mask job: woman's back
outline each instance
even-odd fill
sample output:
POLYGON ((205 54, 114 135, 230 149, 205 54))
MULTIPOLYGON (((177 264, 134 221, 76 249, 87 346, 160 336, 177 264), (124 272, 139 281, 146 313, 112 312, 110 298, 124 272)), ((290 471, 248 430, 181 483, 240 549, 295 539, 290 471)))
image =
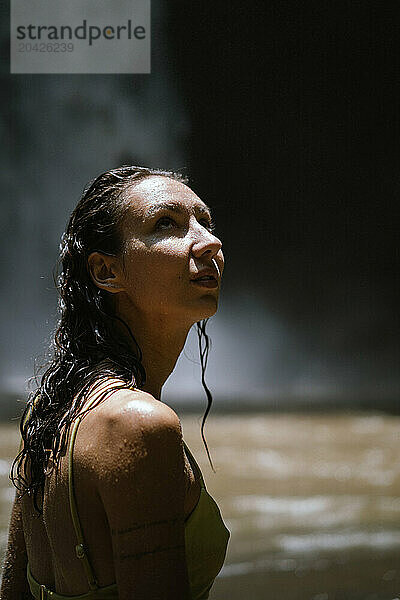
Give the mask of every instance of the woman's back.
MULTIPOLYGON (((114 565, 117 553, 117 568, 125 569, 124 562, 133 573, 140 561, 140 572, 146 571, 146 562, 149 576, 158 576, 152 567, 157 564, 158 575, 162 578, 162 563, 185 570, 185 558, 182 536, 184 532, 184 520, 196 506, 200 491, 200 483, 187 461, 183 464, 182 477, 178 474, 179 465, 169 474, 170 483, 166 485, 168 478, 163 470, 168 462, 158 457, 159 465, 144 455, 150 450, 148 442, 167 435, 165 439, 177 439, 173 432, 177 425, 174 411, 145 392, 121 390, 87 413, 80 423, 73 450, 73 472, 76 503, 92 566, 100 587, 115 583, 117 578, 114 565), (123 438, 116 440, 112 431, 115 427, 126 434, 123 438), (126 498, 127 488, 129 474, 131 478, 130 498, 126 498), (168 499, 164 494, 169 487, 173 496, 168 499), (118 526, 112 527, 110 521, 114 520, 118 526)), ((35 579, 47 587, 65 595, 78 595, 88 591, 88 582, 81 561, 77 559, 75 549, 77 541, 70 510, 68 480, 68 451, 60 459, 59 467, 51 472, 46 479, 42 517, 38 517, 28 496, 23 497, 23 517, 29 565, 35 579)), ((163 457, 171 456, 171 449, 163 443, 163 457)), ((182 572, 182 581, 188 577, 182 572)))

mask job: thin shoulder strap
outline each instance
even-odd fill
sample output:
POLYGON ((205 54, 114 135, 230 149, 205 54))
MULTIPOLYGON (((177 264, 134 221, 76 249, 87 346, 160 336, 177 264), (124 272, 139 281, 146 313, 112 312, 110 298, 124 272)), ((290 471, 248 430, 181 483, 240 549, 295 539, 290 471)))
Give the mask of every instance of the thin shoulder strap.
MULTIPOLYGON (((72 429, 69 447, 68 475, 69 493, 69 501, 72 520, 77 539, 75 550, 77 558, 81 560, 89 584, 90 590, 98 589, 99 586, 92 567, 89 560, 87 547, 85 543, 83 532, 78 513, 73 482, 73 449, 78 427, 83 417, 80 414, 75 421, 72 429)), ((88 408, 90 408, 93 402, 89 402, 88 408)), ((93 401, 97 398, 95 397, 93 401)))
POLYGON ((205 489, 206 491, 206 488, 203 476, 199 466, 198 465, 193 455, 184 440, 183 441, 184 445, 186 453, 187 453, 188 459, 193 469, 198 475, 200 479, 201 485, 201 487, 205 489))

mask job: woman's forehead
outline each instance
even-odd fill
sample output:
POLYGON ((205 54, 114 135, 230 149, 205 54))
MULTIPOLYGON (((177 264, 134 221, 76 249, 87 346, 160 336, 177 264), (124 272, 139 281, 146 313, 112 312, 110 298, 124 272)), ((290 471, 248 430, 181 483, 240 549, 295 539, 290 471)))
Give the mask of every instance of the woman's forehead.
POLYGON ((129 212, 131 216, 140 220, 151 218, 161 209, 166 208, 177 211, 201 212, 206 214, 210 214, 210 210, 204 202, 186 185, 176 180, 163 176, 150 176, 138 183, 127 189, 124 196, 129 204, 129 212))

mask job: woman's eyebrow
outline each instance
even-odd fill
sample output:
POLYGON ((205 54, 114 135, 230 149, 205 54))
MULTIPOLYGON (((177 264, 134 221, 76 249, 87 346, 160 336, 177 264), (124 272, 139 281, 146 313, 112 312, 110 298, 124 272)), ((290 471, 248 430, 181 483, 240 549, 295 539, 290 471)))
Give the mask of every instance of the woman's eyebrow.
MULTIPOLYGON (((185 211, 179 203, 171 202, 161 202, 156 205, 149 208, 145 213, 145 218, 150 218, 156 214, 162 209, 166 209, 170 210, 174 212, 181 213, 185 211)), ((211 213, 210 209, 206 206, 200 205, 196 205, 196 209, 201 213, 205 214, 211 218, 211 213)))

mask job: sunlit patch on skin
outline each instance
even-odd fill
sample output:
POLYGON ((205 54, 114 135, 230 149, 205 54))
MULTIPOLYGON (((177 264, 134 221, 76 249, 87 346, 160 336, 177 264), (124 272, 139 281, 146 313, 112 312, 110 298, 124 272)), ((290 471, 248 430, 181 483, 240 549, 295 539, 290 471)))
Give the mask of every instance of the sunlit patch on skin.
POLYGON ((152 414, 156 409, 156 407, 151 405, 151 403, 146 400, 141 399, 137 398, 139 399, 132 400, 125 403, 121 411, 123 413, 135 411, 135 413, 139 413, 145 415, 152 414))

